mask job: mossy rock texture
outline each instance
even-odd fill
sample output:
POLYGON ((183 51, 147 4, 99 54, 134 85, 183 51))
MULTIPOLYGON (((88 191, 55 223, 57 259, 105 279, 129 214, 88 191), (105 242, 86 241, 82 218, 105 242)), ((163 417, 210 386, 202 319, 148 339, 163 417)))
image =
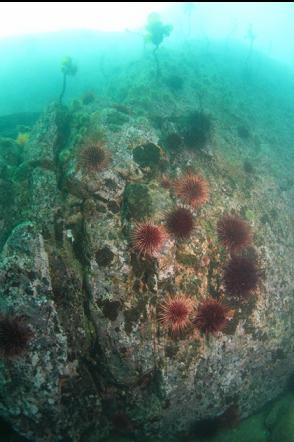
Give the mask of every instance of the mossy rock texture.
MULTIPOLYGON (((169 87, 154 78, 152 60, 146 57, 116 70, 101 96, 85 107, 49 105, 31 131, 29 140, 22 148, 20 162, 15 164, 4 156, 0 158, 0 315, 19 315, 26 319, 33 332, 26 352, 17 359, 0 358, 0 415, 16 432, 33 442, 97 442, 128 438, 149 442, 199 441, 194 431, 218 419, 231 407, 236 407, 241 425, 227 434, 223 431, 216 435, 220 441, 265 442, 289 441, 293 425, 293 409, 287 408, 249 418, 282 393, 294 368, 293 292, 294 233, 293 224, 293 187, 284 178, 289 175, 289 161, 293 160, 293 135, 285 129, 285 113, 275 106, 278 100, 265 100, 265 96, 272 97, 275 78, 270 78, 270 62, 259 59, 259 78, 239 88, 244 76, 244 59, 229 51, 216 57, 205 57, 202 49, 192 47, 158 52, 162 68, 173 73, 181 60, 181 76, 185 81, 182 88, 169 87), (252 244, 243 254, 257 263, 258 277, 257 289, 243 299, 227 295, 223 274, 231 254, 218 242, 217 221, 226 213, 237 214, 247 220, 252 230, 252 244), (185 206, 178 184, 182 176, 193 173, 206 177, 209 189, 209 201, 200 207, 190 207, 196 225, 188 239, 178 239, 166 233, 166 216, 174 207, 185 206), (89 173, 78 166, 77 152, 85 135, 97 129, 103 129, 105 146, 112 159, 104 169, 89 173), (199 331, 195 319, 200 303, 212 296, 227 305, 227 328, 208 334, 199 331), (190 298, 191 312, 184 330, 175 334, 164 313, 167 299, 180 294, 190 298), (139 253, 133 243, 132 233, 136 224, 149 219, 157 226, 154 253, 139 253), (176 132, 178 144, 165 152, 158 144, 176 132), (248 188, 248 174, 242 165, 250 157, 255 171, 248 188), (251 137, 239 137, 236 128, 243 125, 249 128, 251 137), (257 144, 269 146, 266 150, 256 148, 257 144), (258 87, 264 74, 263 88, 258 87), (113 105, 123 102, 126 108, 113 105)), ((294 105, 292 82, 288 93, 278 97, 294 105)), ((9 146, 14 150, 16 142, 9 140, 9 146)))

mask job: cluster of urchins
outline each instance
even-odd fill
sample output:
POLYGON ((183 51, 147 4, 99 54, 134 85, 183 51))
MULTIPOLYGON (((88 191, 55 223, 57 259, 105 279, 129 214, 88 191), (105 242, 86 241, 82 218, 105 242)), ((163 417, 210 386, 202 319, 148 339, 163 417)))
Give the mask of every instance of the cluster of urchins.
MULTIPOLYGON (((155 224, 151 221, 143 222, 136 225, 132 236, 133 248, 138 254, 148 257, 157 256, 161 251, 168 237, 171 236, 179 240, 187 240, 193 231, 194 227, 193 215, 189 207, 197 209, 208 201, 208 183, 199 175, 188 174, 172 184, 176 194, 182 201, 184 205, 177 207, 166 215, 165 226, 155 224)), ((221 219, 217 226, 218 236, 223 245, 231 252, 231 258, 224 272, 224 284, 228 295, 245 298, 257 288, 258 280, 258 271, 254 262, 242 256, 238 256, 238 252, 249 245, 251 241, 251 233, 248 224, 238 217, 227 215, 221 219)), ((173 297, 169 296, 160 306, 160 319, 165 328, 174 334, 179 334, 194 324, 200 331, 206 334, 214 334, 224 329, 230 317, 229 307, 214 298, 207 299, 200 303, 196 309, 195 300, 185 294, 180 294, 173 297)), ((22 355, 26 350, 33 335, 31 328, 27 325, 24 317, 3 315, 0 318, 0 356, 7 358, 12 358, 22 355)), ((90 172, 97 172, 107 167, 111 157, 110 153, 106 150, 104 141, 89 139, 81 148, 79 156, 79 162, 81 166, 90 172)), ((162 181, 162 187, 170 187, 170 182, 165 177, 162 181)))
MULTIPOLYGON (((171 186, 177 197, 183 201, 184 206, 178 206, 166 215, 165 225, 158 225, 151 221, 138 222, 132 234, 132 246, 134 251, 145 257, 156 257, 161 253, 168 237, 170 236, 177 240, 188 240, 194 228, 194 221, 193 214, 189 206, 193 209, 198 208, 208 201, 208 183, 201 176, 193 174, 187 174, 175 182, 171 186)), ((244 220, 237 216, 231 215, 225 215, 219 221, 217 227, 218 238, 230 253, 230 259, 224 271, 223 283, 228 296, 244 300, 257 289, 259 275, 255 261, 241 255, 238 253, 251 244, 252 238, 250 227, 244 220)), ((179 294, 175 296, 168 296, 160 306, 160 320, 163 326, 175 336, 180 334, 193 326, 201 332, 207 334, 215 334, 225 329, 232 316, 232 310, 226 304, 212 297, 200 302, 197 307, 195 300, 190 296, 183 294, 179 294)), ((163 186, 168 187, 169 183, 164 178, 163 186)))

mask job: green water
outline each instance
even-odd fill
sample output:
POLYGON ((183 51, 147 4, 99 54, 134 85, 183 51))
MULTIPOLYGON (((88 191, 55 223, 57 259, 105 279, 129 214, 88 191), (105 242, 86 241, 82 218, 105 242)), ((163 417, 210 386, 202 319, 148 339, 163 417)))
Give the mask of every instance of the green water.
POLYGON ((146 17, 145 27, 131 25, 128 31, 65 30, 0 38, 0 291, 0 441, 69 442, 162 442, 294 442, 293 362, 294 322, 293 272, 294 246, 294 80, 293 41, 294 7, 292 2, 248 6, 240 4, 175 4, 167 6, 159 16, 146 17))

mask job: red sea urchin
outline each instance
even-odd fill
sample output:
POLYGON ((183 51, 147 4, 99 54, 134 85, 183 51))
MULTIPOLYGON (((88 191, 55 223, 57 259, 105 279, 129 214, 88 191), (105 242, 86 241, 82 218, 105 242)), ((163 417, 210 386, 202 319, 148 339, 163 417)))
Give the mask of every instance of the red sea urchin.
POLYGON ((245 257, 235 256, 229 261, 225 269, 224 276, 224 282, 226 291, 229 295, 233 296, 246 297, 257 288, 258 283, 259 275, 255 262, 245 257))
POLYGON ((174 210, 167 214, 166 221, 166 225, 168 232, 175 236, 176 238, 181 239, 185 239, 189 238, 193 230, 194 226, 193 216, 190 210, 183 207, 179 207, 174 209, 174 210))
POLYGON ((215 299, 211 298, 202 302, 198 307, 197 313, 194 322, 196 326, 199 330, 207 335, 210 334, 215 334, 218 332, 223 330, 227 324, 229 318, 228 315, 229 310, 227 306, 221 303, 215 299))
POLYGON ((193 311, 195 303, 190 297, 183 295, 178 295, 173 297, 168 297, 161 305, 160 321, 166 329, 170 331, 174 334, 181 332, 187 328, 191 323, 191 315, 193 311))
POLYGON ((167 235, 163 227, 157 225, 150 221, 145 221, 136 225, 132 234, 133 249, 140 254, 150 256, 155 256, 159 253, 162 248, 167 237, 167 235))
POLYGON ((86 170, 90 172, 98 172, 103 169, 107 166, 109 162, 111 157, 109 152, 105 148, 104 142, 101 140, 93 140, 89 139, 84 145, 81 150, 79 154, 80 162, 81 166, 86 170))
POLYGON ((12 317, 4 316, 0 316, 0 356, 6 358, 13 358, 22 355, 26 350, 28 346, 29 342, 33 336, 32 330, 30 328, 25 322, 23 318, 18 316, 12 317))
POLYGON ((183 200, 187 204, 191 205, 193 208, 202 206, 203 204, 207 202, 208 198, 208 185, 207 181, 200 176, 196 175, 189 174, 179 179, 175 184, 175 189, 177 196, 183 200))
POLYGON ((246 247, 250 245, 251 241, 251 234, 250 227, 247 222, 240 218, 236 216, 230 215, 226 215, 218 221, 217 229, 218 237, 222 244, 232 253, 237 252, 246 247))

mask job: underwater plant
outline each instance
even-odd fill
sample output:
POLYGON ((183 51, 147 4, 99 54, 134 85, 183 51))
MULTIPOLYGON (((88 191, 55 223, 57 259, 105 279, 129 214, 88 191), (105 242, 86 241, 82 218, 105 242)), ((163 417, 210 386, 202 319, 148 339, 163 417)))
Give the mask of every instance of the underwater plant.
POLYGON ((157 50, 164 39, 165 38, 169 36, 171 32, 173 27, 169 24, 165 25, 162 23, 159 15, 155 13, 151 13, 148 17, 148 22, 146 26, 147 33, 146 38, 146 42, 150 42, 154 45, 156 50, 157 50))
POLYGON ((79 161, 83 169, 84 169, 90 172, 98 172, 106 168, 109 163, 111 159, 111 155, 109 151, 106 150, 104 141, 93 138, 89 138, 84 144, 81 149, 79 153, 79 161))
POLYGON ((186 329, 191 323, 191 315, 194 309, 195 301, 189 297, 185 295, 178 295, 173 297, 169 296, 160 306, 160 321, 165 329, 169 330, 171 333, 176 334, 186 329))
POLYGON ((145 221, 136 225, 132 234, 131 237, 134 251, 138 252, 139 254, 144 256, 155 257, 161 250, 167 238, 167 235, 163 227, 155 224, 151 221, 145 221))
POLYGON ((29 342, 33 336, 33 333, 29 326, 26 324, 24 318, 20 316, 0 316, 0 356, 6 358, 12 358, 20 356, 27 350, 29 342))
POLYGON ((195 8, 195 3, 193 2, 183 2, 182 5, 183 11, 186 16, 187 20, 187 38, 190 38, 191 30, 191 22, 192 14, 195 8))
POLYGON ((62 60, 61 65, 61 69, 63 76, 63 80, 62 89, 59 100, 60 104, 62 104, 62 101, 66 90, 67 82, 67 77, 70 76, 74 76, 77 72, 77 66, 73 61, 71 57, 66 57, 62 60))
POLYGON ((228 314, 230 309, 224 304, 213 298, 210 298, 203 301, 198 307, 196 316, 194 320, 194 323, 199 330, 207 335, 210 334, 215 334, 218 332, 223 330, 227 324, 229 318, 228 314))
POLYGON ((256 290, 258 283, 259 277, 259 273, 255 261, 250 259, 246 257, 234 256, 229 262, 225 268, 224 277, 224 282, 226 291, 229 295, 233 296, 235 295, 242 298, 245 298, 249 295, 256 290))
POLYGON ((165 38, 169 36, 172 30, 172 25, 162 23, 160 18, 158 14, 153 13, 148 16, 148 21, 146 27, 147 34, 145 36, 145 42, 154 44, 154 49, 153 53, 156 65, 157 78, 161 75, 160 69, 159 62, 157 54, 159 47, 165 38))
POLYGON ((182 199, 184 203, 191 205, 193 208, 201 206, 207 202, 208 198, 208 182, 199 175, 187 174, 178 180, 175 184, 175 190, 178 197, 182 199))
POLYGON ((190 210, 183 207, 178 207, 173 210, 167 214, 166 223, 167 231, 171 234, 178 239, 185 239, 189 238, 193 230, 194 226, 193 216, 190 210))
POLYGON ((237 216, 230 215, 226 215, 221 219, 220 219, 217 225, 217 231, 218 237, 220 241, 231 253, 235 253, 248 246, 251 244, 252 237, 250 227, 246 221, 237 216))
POLYGON ((21 146, 23 146, 29 141, 30 135, 28 132, 20 132, 17 137, 16 139, 16 143, 21 146))

